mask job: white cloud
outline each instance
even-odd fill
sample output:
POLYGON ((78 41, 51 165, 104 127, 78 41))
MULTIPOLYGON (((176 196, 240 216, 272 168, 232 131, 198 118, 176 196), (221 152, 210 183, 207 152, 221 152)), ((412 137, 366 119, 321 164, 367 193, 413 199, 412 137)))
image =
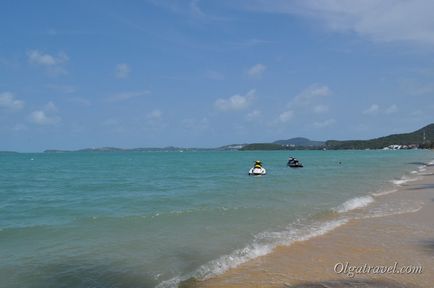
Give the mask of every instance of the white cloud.
POLYGON ((205 16, 205 13, 203 12, 199 6, 199 0, 192 0, 190 3, 190 10, 192 14, 198 16, 202 17, 205 16))
POLYGON ((317 113, 324 113, 329 111, 329 107, 326 105, 318 104, 320 105, 316 105, 313 109, 314 112, 317 113))
POLYGON ((250 112, 246 115, 246 120, 249 121, 254 121, 260 118, 262 115, 261 111, 257 110, 254 110, 250 112))
POLYGON ((166 0, 146 0, 147 2, 176 14, 193 17, 196 19, 215 21, 227 21, 227 19, 220 16, 216 16, 205 13, 203 9, 200 6, 200 1, 198 0, 180 1, 166 0))
POLYGON ((370 107, 363 111, 361 112, 364 114, 368 115, 381 114, 379 113, 383 114, 383 113, 388 115, 391 114, 398 112, 398 106, 395 104, 393 104, 386 108, 382 108, 377 104, 372 104, 370 107))
POLYGON ((14 94, 13 94, 10 92, 2 92, 4 93, 0 93, 0 108, 10 109, 11 110, 18 110, 23 108, 24 106, 24 101, 16 99, 15 98, 14 94))
POLYGON ((312 103, 318 99, 331 95, 332 93, 331 89, 328 86, 316 84, 313 84, 302 91, 300 94, 296 95, 290 105, 300 105, 304 106, 312 104, 312 103))
POLYGON ((29 62, 33 64, 41 65, 46 66, 53 66, 62 64, 66 63, 69 59, 67 55, 63 53, 59 53, 58 56, 54 56, 47 53, 44 53, 37 50, 30 50, 27 54, 29 62))
POLYGON ((162 112, 160 110, 156 109, 154 109, 154 110, 148 113, 147 115, 147 119, 154 120, 159 120, 157 121, 161 120, 162 116, 162 112))
POLYGON ((60 53, 56 56, 46 53, 41 52, 37 50, 31 50, 27 52, 27 55, 29 63, 40 66, 45 68, 49 74, 56 75, 65 74, 68 72, 64 69, 63 65, 69 61, 69 57, 64 53, 60 53))
POLYGON ((379 113, 380 109, 379 105, 375 104, 372 104, 370 107, 363 111, 363 114, 367 114, 370 115, 379 113))
POLYGON ((262 64, 257 64, 248 69, 247 73, 249 77, 254 78, 260 78, 265 71, 266 70, 266 66, 262 64))
POLYGON ((313 125, 315 128, 323 128, 328 127, 335 124, 336 122, 336 120, 334 119, 328 119, 326 120, 325 120, 321 122, 314 122, 313 125))
POLYGON ((321 25, 332 31, 356 33, 373 41, 385 42, 400 41, 434 45, 434 18, 431 13, 434 9, 434 2, 427 0, 403 1, 371 0, 358 1, 316 0, 300 0, 296 1, 280 0, 271 1, 258 0, 250 2, 248 8, 265 12, 278 13, 285 13, 304 17, 320 21, 321 25))
POLYGON ((54 125, 59 123, 61 119, 60 118, 59 116, 55 115, 48 115, 47 112, 46 112, 42 110, 35 110, 37 111, 33 111, 30 115, 30 118, 33 123, 40 125, 54 125))
POLYGON ((328 86, 324 85, 316 84, 312 84, 303 90, 298 94, 289 102, 285 111, 283 111, 273 123, 286 123, 290 121, 296 114, 299 116, 303 116, 303 114, 309 115, 313 113, 323 113, 328 112, 328 106, 324 104, 321 104, 324 98, 332 94, 331 90, 328 86))
POLYGON ((247 108, 255 98, 255 93, 256 93, 254 89, 253 89, 249 91, 244 95, 234 95, 227 99, 217 99, 214 104, 215 108, 221 111, 241 110, 247 108))
POLYGON ((398 112, 398 108, 396 104, 394 104, 385 109, 385 113, 388 114, 392 114, 398 112))
POLYGON ((58 114, 58 109, 53 102, 50 101, 45 105, 43 109, 34 111, 30 114, 30 121, 34 123, 35 124, 44 126, 49 125, 55 125, 60 123, 61 122, 61 118, 58 114))
POLYGON ((150 93, 151 92, 146 90, 144 91, 132 91, 122 92, 108 97, 107 101, 110 102, 120 102, 127 101, 133 98, 140 97, 146 95, 150 93))
POLYGON ((160 130, 166 127, 168 125, 167 124, 164 120, 163 113, 162 111, 158 109, 154 109, 146 114, 146 118, 144 122, 143 123, 143 127, 147 130, 160 130))
POLYGON ((47 112, 58 112, 58 109, 56 105, 51 101, 50 101, 45 105, 44 110, 47 112))
POLYGON ((128 64, 124 63, 121 63, 116 66, 116 78, 121 79, 127 78, 129 75, 131 71, 130 66, 128 64))
POLYGON ((291 110, 287 110, 289 111, 286 111, 280 114, 278 120, 282 123, 286 123, 290 121, 294 116, 294 112, 291 110))

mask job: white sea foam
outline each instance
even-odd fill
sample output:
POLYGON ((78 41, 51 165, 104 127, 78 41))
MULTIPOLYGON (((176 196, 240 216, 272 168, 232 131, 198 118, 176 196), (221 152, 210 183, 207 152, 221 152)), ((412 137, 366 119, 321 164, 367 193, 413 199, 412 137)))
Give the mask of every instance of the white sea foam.
POLYGON ((382 196, 394 193, 398 191, 397 189, 393 189, 391 190, 381 191, 374 193, 371 194, 375 197, 382 196))
POLYGON ((421 165, 423 166, 419 166, 418 169, 419 172, 423 172, 427 170, 426 167, 428 166, 424 165, 421 165))
POLYGON ((359 197, 353 198, 343 203, 336 208, 334 210, 339 213, 342 213, 361 208, 368 206, 370 203, 374 202, 374 198, 370 196, 361 196, 363 197, 359 197))
POLYGON ((423 208, 423 202, 417 201, 413 201, 411 202, 407 201, 403 201, 400 203, 395 203, 391 205, 390 204, 386 205, 382 205, 373 209, 367 213, 355 218, 361 219, 372 218, 376 218, 389 216, 398 215, 417 212, 423 208))
POLYGON ((418 170, 420 171, 418 172, 425 172, 426 170, 426 166, 422 166, 421 167, 420 166, 418 170))
POLYGON ((392 183, 399 186, 408 182, 408 180, 402 179, 394 179, 396 180, 391 180, 392 183))
POLYGON ((349 221, 346 219, 340 219, 322 223, 318 222, 313 224, 313 225, 302 228, 289 229, 285 231, 277 232, 264 232, 257 235, 252 243, 245 247, 234 251, 230 254, 224 255, 201 266, 196 270, 188 275, 178 276, 160 283, 156 288, 172 288, 177 287, 179 283, 193 277, 197 279, 202 280, 221 274, 230 269, 238 266, 250 260, 270 253, 276 246, 283 245, 289 245, 297 241, 304 241, 324 234, 331 231, 349 221))
POLYGON ((401 179, 396 179, 389 181, 398 186, 400 186, 409 182, 416 181, 420 179, 419 177, 411 178, 408 177, 404 175, 404 176, 401 177, 401 179))

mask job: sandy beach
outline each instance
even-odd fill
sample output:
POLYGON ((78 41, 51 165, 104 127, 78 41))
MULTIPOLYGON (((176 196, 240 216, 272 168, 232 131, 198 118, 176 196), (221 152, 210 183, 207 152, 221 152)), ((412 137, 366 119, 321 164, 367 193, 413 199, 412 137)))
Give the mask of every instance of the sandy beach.
MULTIPOLYGON (((279 246, 270 254, 254 259, 215 277, 202 281, 189 280, 182 283, 181 287, 328 287, 421 287, 432 288, 434 281, 434 166, 429 164, 425 171, 419 173, 418 180, 401 185, 394 193, 377 196, 373 205, 381 205, 385 207, 392 203, 401 203, 407 206, 407 210, 396 211, 383 215, 362 215, 326 234, 304 241, 300 241, 288 246, 279 246)), ((354 210, 356 216, 359 211, 354 210)))

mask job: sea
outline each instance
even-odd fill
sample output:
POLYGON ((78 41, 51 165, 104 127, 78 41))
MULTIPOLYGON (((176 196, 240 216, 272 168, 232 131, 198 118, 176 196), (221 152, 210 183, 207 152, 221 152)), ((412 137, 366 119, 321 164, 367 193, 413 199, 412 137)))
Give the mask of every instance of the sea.
POLYGON ((183 281, 193 278, 201 280, 220 274, 249 260, 269 253, 277 246, 306 240, 328 232, 356 217, 374 217, 407 211, 415 208, 412 203, 377 205, 386 194, 393 199, 393 192, 410 181, 418 180, 428 164, 433 164, 434 152, 426 150, 368 151, 216 151, 20 153, 0 153, 0 287, 10 288, 21 287, 52 288, 71 287, 118 288, 149 287, 176 287, 183 281), (255 160, 261 160, 268 173, 263 176, 247 176, 255 160), (286 166, 289 155, 303 162, 304 168, 290 168, 286 166))

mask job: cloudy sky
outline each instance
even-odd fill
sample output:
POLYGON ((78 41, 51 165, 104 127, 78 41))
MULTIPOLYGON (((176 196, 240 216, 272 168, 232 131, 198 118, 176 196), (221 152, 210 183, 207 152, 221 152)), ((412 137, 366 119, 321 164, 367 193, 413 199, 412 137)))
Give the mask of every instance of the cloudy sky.
POLYGON ((434 2, 429 0, 399 1, 335 1, 329 0, 315 1, 257 0, 187 1, 146 0, 136 1, 22 1, 4 1, 0 13, 0 150, 39 151, 50 148, 69 149, 106 146, 129 147, 175 146, 212 147, 233 143, 264 142, 303 136, 316 140, 339 139, 365 139, 391 133, 412 131, 434 121, 434 2))

